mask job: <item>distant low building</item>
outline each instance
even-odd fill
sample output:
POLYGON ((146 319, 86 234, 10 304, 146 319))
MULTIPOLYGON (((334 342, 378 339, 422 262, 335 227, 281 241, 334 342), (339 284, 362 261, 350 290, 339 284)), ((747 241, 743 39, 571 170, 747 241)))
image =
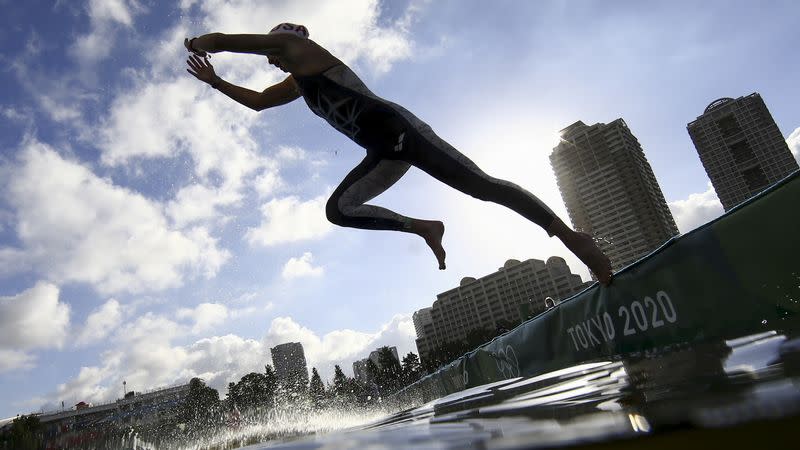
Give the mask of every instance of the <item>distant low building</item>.
POLYGON ((421 361, 426 361, 431 352, 447 343, 465 340, 471 331, 483 329, 496 330, 503 324, 517 324, 547 309, 544 301, 549 297, 556 300, 567 298, 591 284, 583 282, 580 276, 571 272, 564 259, 554 256, 545 261, 531 259, 521 262, 511 258, 498 271, 477 279, 470 277, 464 277, 458 287, 439 294, 431 307, 416 311, 412 317, 417 335, 416 343, 421 361))
POLYGON ((41 414, 37 415, 43 429, 45 448, 77 448, 97 440, 109 429, 137 425, 146 425, 166 418, 176 413, 177 407, 187 398, 189 391, 189 383, 142 393, 129 393, 123 398, 111 403, 96 405, 81 401, 72 409, 41 414))
MULTIPOLYGON (((353 370, 355 378, 360 381, 364 381, 368 379, 366 367, 370 359, 380 370, 382 367, 379 358, 381 348, 377 348, 370 353, 368 357, 353 363, 353 370)), ((400 364, 400 361, 396 347, 393 346, 389 348, 395 360, 400 364)))

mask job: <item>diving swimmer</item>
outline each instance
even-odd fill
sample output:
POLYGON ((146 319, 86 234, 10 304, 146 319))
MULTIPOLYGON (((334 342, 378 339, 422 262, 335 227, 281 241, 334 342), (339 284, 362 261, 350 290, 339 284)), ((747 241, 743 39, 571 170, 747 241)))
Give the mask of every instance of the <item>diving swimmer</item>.
POLYGON ((446 252, 441 244, 445 228, 441 221, 410 218, 385 208, 366 203, 393 186, 413 165, 442 182, 472 197, 506 206, 543 228, 551 237, 555 236, 591 270, 600 283, 608 285, 613 277, 609 258, 598 247, 590 235, 572 230, 534 195, 513 183, 487 175, 473 162, 434 133, 431 128, 403 107, 375 95, 348 66, 312 40, 305 26, 282 22, 267 34, 234 34, 212 33, 184 40, 184 45, 191 54, 187 61, 189 73, 239 103, 256 111, 282 105, 302 97, 311 111, 366 150, 366 156, 344 179, 334 191, 326 205, 326 215, 329 221, 340 226, 374 230, 391 230, 412 233, 422 237, 433 252, 441 270, 445 269, 446 252), (223 51, 267 56, 268 63, 289 74, 283 81, 258 92, 229 83, 218 76, 207 58, 208 54, 223 51))

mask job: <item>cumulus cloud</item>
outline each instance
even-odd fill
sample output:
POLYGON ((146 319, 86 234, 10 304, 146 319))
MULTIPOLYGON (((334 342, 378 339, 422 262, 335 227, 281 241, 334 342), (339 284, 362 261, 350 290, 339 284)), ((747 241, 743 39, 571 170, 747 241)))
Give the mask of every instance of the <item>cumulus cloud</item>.
POLYGON ((278 317, 273 319, 263 341, 267 349, 286 342, 300 342, 303 346, 308 366, 317 368, 321 376, 328 379, 332 378, 334 365, 338 364, 348 373, 352 374, 352 362, 365 357, 373 350, 382 346, 396 346, 400 356, 412 352, 417 352, 415 341, 416 337, 411 316, 397 314, 389 323, 385 324, 376 332, 366 332, 346 329, 332 331, 321 336, 289 317, 278 317))
POLYGON ((281 160, 286 161, 298 161, 305 160, 307 157, 305 150, 299 147, 282 145, 278 147, 278 149, 276 157, 281 160))
POLYGON ((51 283, 40 282, 31 288, 13 296, 0 297, 0 360, 0 372, 17 369, 29 368, 33 366, 35 359, 27 350, 46 348, 61 348, 67 336, 70 320, 70 307, 59 300, 60 289, 51 283))
POLYGON ((220 208, 238 204, 243 195, 235 190, 214 188, 198 184, 192 184, 181 189, 167 205, 167 213, 176 225, 181 227, 218 218, 220 208))
MULTIPOLYGON (((112 388, 108 385, 105 385, 101 382, 110 374, 110 367, 82 367, 76 377, 64 383, 58 385, 57 390, 57 398, 65 400, 65 404, 74 405, 82 401, 95 404, 104 403, 116 393, 117 385, 112 388)), ((58 404, 55 402, 51 402, 51 406, 58 404)))
MULTIPOLYGON (((285 21, 302 23, 308 27, 313 38, 345 61, 363 60, 366 66, 377 72, 386 72, 395 63, 411 56, 413 46, 408 31, 408 27, 420 10, 418 2, 412 2, 402 17, 394 23, 382 25, 378 21, 381 11, 380 2, 373 0, 355 0, 348 2, 347 8, 342 8, 341 3, 334 0, 323 1, 263 2, 255 0, 246 0, 233 3, 220 0, 197 2, 202 12, 203 22, 206 30, 230 33, 252 33, 265 32, 277 23, 285 21)), ((186 1, 182 5, 186 10, 196 3, 186 1)))
POLYGON ((0 373, 16 370, 26 370, 34 368, 36 365, 36 359, 34 355, 23 351, 6 349, 0 348, 0 373))
POLYGON ((114 47, 116 26, 122 26, 128 28, 133 27, 133 19, 136 14, 142 12, 143 8, 136 1, 114 0, 90 0, 87 5, 87 12, 90 22, 90 31, 85 34, 78 36, 71 49, 73 56, 84 63, 92 63, 106 58, 114 47))
POLYGON ((259 149, 251 134, 251 128, 257 120, 257 115, 223 96, 210 94, 208 87, 188 77, 170 78, 164 75, 156 75, 155 80, 147 75, 131 89, 118 94, 111 104, 109 117, 99 125, 97 139, 103 164, 113 167, 128 165, 144 159, 174 159, 187 154, 193 163, 193 182, 182 187, 168 205, 169 216, 180 226, 211 221, 220 217, 222 208, 239 206, 248 185, 252 185, 261 195, 268 195, 283 184, 276 161, 266 155, 269 149, 259 149))
POLYGON ((798 127, 790 134, 786 141, 790 149, 796 160, 800 163, 800 127, 798 127))
POLYGON ((121 323, 123 314, 121 305, 117 300, 112 298, 95 310, 88 316, 85 324, 79 332, 76 338, 76 344, 80 346, 93 344, 103 340, 121 323))
POLYGON ((225 322, 229 315, 228 308, 222 304, 214 303, 203 303, 192 309, 188 308, 181 308, 177 313, 178 319, 189 319, 193 322, 192 329, 192 333, 196 334, 211 329, 220 324, 225 322))
POLYGON ((685 233, 694 229, 722 215, 724 210, 711 183, 709 181, 707 190, 702 193, 696 193, 690 194, 688 198, 684 200, 679 200, 667 203, 670 209, 681 233, 685 233))
POLYGON ((272 200, 262 206, 261 210, 264 219, 257 228, 249 228, 245 236, 246 240, 252 245, 270 246, 284 243, 318 239, 324 236, 332 229, 332 225, 327 221, 325 212, 326 196, 321 196, 305 202, 294 196, 272 200))
POLYGON ((230 254, 217 246, 217 241, 201 226, 182 231, 170 226, 160 206, 138 194, 112 184, 110 180, 99 178, 84 166, 64 159, 50 147, 37 142, 27 142, 22 151, 18 167, 11 171, 7 186, 10 204, 16 209, 16 231, 22 248, 0 248, 0 267, 7 271, 14 267, 31 268, 57 282, 73 281, 91 283, 100 293, 139 292, 181 286, 185 276, 200 274, 208 278, 213 277, 230 254), (40 174, 59 174, 45 178, 40 174))
POLYGON ((313 261, 313 256, 311 252, 306 252, 299 258, 291 258, 284 266, 282 272, 282 277, 285 279, 291 279, 305 277, 317 277, 324 274, 324 267, 315 267, 312 265, 313 261))
POLYGON ((207 383, 220 391, 221 397, 226 392, 225 388, 230 381, 237 381, 244 375, 251 372, 263 372, 263 368, 266 363, 266 357, 263 346, 256 340, 244 338, 229 334, 224 336, 217 336, 201 339, 189 346, 188 351, 191 357, 191 366, 182 370, 183 377, 189 374, 203 378, 207 383))

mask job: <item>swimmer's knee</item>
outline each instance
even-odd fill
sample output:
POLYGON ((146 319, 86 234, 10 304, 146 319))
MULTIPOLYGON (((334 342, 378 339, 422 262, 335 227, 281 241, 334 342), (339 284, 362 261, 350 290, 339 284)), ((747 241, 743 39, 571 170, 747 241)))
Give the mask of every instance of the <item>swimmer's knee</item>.
POLYGON ((333 224, 338 225, 342 225, 344 221, 344 216, 340 210, 338 206, 338 202, 330 198, 326 205, 326 216, 327 220, 333 224))

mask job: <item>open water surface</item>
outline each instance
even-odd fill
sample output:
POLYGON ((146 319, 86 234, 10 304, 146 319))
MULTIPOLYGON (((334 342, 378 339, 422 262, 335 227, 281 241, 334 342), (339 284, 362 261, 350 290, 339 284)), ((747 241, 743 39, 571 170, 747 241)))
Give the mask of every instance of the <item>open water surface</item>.
MULTIPOLYGON (((790 332, 770 331, 731 340, 671 346, 647 353, 591 362, 529 378, 513 378, 463 391, 397 412, 376 412, 370 416, 351 416, 344 412, 329 411, 308 415, 303 419, 284 417, 285 424, 306 428, 306 434, 278 441, 274 440, 244 447, 249 450, 277 449, 503 449, 564 447, 627 448, 800 448, 795 431, 800 429, 800 337, 790 332)), ((233 448, 222 444, 216 448, 233 448)))

